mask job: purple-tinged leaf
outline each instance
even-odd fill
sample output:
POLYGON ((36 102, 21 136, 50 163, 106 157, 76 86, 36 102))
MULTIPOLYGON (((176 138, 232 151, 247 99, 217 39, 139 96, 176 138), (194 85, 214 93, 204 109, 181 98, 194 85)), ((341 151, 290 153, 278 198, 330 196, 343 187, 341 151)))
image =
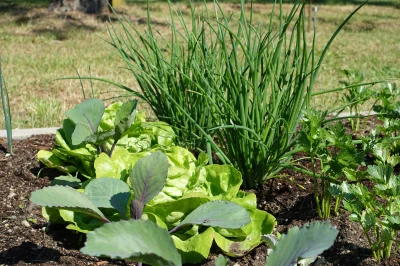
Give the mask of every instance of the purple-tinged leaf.
POLYGON ((135 210, 131 213, 135 213, 135 219, 141 219, 136 215, 141 215, 144 206, 160 192, 163 188, 165 184, 168 173, 168 169, 169 165, 167 156, 163 153, 160 150, 138 160, 132 170, 130 174, 130 180, 136 202, 131 205, 135 210))

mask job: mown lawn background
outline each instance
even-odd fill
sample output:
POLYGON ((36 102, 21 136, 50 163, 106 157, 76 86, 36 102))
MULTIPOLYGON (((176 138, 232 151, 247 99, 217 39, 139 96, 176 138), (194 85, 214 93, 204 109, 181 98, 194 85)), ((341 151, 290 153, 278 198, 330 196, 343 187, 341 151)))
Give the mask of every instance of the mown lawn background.
MULTIPOLYGON (((124 64, 105 41, 109 39, 107 29, 107 17, 73 13, 67 14, 63 13, 51 14, 47 12, 48 0, 5 0, 0 3, 0 54, 2 58, 3 74, 8 87, 14 128, 60 126, 66 110, 83 99, 80 82, 76 80, 56 80, 65 77, 72 77, 76 75, 101 77, 113 80, 132 88, 137 88, 135 81, 125 68, 124 64)), ((347 79, 341 70, 361 71, 365 77, 365 82, 390 78, 400 78, 400 0, 390 1, 374 1, 360 10, 339 35, 328 52, 316 86, 318 90, 332 88, 340 86, 339 81, 347 79)), ((342 21, 361 1, 349 1, 344 5, 328 5, 322 4, 330 1, 313 1, 319 8, 317 24, 317 48, 321 49, 342 21)), ((138 28, 145 28, 146 5, 142 2, 130 0, 127 6, 118 8, 117 12, 125 14, 138 28)), ((168 17, 167 6, 165 2, 151 2, 152 22, 167 39, 170 33, 163 17, 168 17)), ((104 99, 126 93, 117 91, 109 85, 98 82, 83 82, 86 93, 91 94, 92 87, 96 96, 104 99)), ((253 6, 255 23, 267 24, 272 5, 263 0, 253 6)), ((339 104, 340 93, 316 97, 313 105, 324 109, 339 104)), ((238 1, 221 1, 226 12, 234 12, 239 10, 238 1)), ((177 1, 183 13, 189 15, 189 8, 186 1, 177 1)), ((3 115, 0 112, 0 128, 5 129, 3 115)), ((150 109, 143 103, 141 109, 150 109)), ((285 9, 290 9, 290 4, 286 4, 285 9)))

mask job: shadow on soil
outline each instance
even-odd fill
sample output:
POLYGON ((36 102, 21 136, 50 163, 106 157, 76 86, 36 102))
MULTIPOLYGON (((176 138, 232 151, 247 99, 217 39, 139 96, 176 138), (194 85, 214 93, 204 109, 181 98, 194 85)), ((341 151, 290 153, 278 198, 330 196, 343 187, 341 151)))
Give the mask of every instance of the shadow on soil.
POLYGON ((284 202, 280 202, 276 200, 274 201, 281 206, 281 210, 273 215, 277 218, 277 220, 279 225, 290 225, 294 220, 298 221, 307 222, 316 218, 317 216, 317 211, 315 207, 315 199, 313 193, 308 195, 303 196, 299 196, 295 204, 289 208, 286 207, 284 202))
POLYGON ((40 264, 46 262, 52 261, 57 262, 62 254, 59 251, 49 248, 39 246, 31 242, 24 242, 18 246, 13 247, 0 253, 0 264, 9 265, 15 265, 21 262, 36 264, 40 264))
POLYGON ((340 265, 347 265, 345 264, 357 266, 365 265, 364 261, 372 256, 371 250, 367 248, 364 248, 354 244, 346 242, 341 242, 335 241, 334 247, 324 252, 322 256, 329 258, 327 261, 333 265, 336 265, 340 263, 340 265), (348 252, 345 254, 338 254, 343 252, 348 252))
MULTIPOLYGON (((35 167, 28 170, 36 177, 41 178, 47 177, 50 181, 57 177, 61 176, 66 175, 65 173, 61 172, 56 169, 51 168, 47 168, 43 165, 41 163, 41 167, 35 167)), ((0 147, 1 149, 1 145, 0 147)))

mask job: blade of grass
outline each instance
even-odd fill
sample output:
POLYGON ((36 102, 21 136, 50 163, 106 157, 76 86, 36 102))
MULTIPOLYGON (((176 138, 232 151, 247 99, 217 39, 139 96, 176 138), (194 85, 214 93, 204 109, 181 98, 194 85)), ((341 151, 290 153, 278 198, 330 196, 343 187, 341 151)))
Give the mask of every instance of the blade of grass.
POLYGON ((0 91, 2 103, 3 111, 5 122, 7 135, 7 139, 8 153, 12 155, 13 155, 12 142, 12 121, 10 108, 8 91, 4 80, 2 75, 1 56, 0 59, 0 91))

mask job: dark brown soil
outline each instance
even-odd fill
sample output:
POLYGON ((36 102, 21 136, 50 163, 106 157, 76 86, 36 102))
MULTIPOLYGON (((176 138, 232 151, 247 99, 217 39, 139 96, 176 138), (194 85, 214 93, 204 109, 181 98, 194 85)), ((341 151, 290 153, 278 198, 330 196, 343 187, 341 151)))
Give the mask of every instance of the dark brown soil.
MULTIPOLYGON (((42 187, 49 185, 49 179, 58 175, 53 171, 43 170, 37 160, 36 155, 40 149, 51 149, 54 143, 54 136, 47 135, 33 137, 25 140, 14 141, 14 156, 6 156, 6 139, 0 139, 0 181, 2 185, 0 192, 1 199, 0 210, 0 265, 135 265, 129 262, 101 259, 83 255, 79 251, 84 242, 85 236, 50 224, 41 215, 41 208, 30 203, 29 198, 31 192, 42 187)), ((301 226, 305 223, 319 219, 316 212, 312 186, 312 181, 309 177, 290 171, 285 171, 286 177, 294 182, 293 183, 279 179, 268 181, 262 191, 257 193, 259 201, 259 208, 268 211, 276 217, 278 222, 277 231, 282 232, 293 226, 301 226), (301 188, 294 183, 301 184, 305 189, 301 188)), ((332 222, 340 231, 334 246, 322 254, 318 265, 400 265, 400 253, 393 254, 392 258, 379 264, 373 258, 366 239, 359 225, 348 221, 348 213, 342 210, 339 216, 332 216, 332 222)), ((267 250, 266 246, 262 245, 243 258, 232 259, 230 265, 257 266, 265 265, 265 259, 267 250)), ((209 259, 203 265, 211 266, 219 251, 215 249, 209 259)))

